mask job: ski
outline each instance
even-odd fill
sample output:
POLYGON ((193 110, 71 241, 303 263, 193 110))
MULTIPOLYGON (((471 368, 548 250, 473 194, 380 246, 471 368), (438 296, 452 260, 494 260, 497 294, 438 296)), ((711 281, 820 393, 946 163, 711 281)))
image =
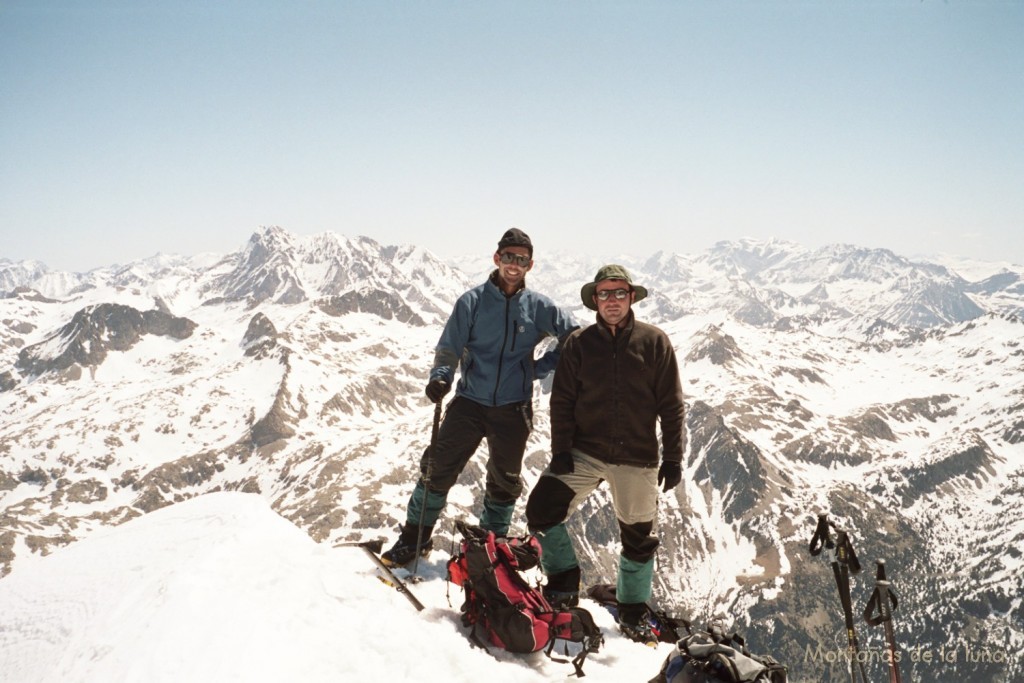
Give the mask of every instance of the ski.
POLYGON ((384 542, 378 539, 374 541, 350 542, 343 542, 335 543, 333 547, 359 547, 371 558, 383 575, 377 576, 381 582, 405 596, 417 611, 424 611, 424 606, 415 596, 404 581, 395 574, 390 567, 383 563, 379 556, 384 542))

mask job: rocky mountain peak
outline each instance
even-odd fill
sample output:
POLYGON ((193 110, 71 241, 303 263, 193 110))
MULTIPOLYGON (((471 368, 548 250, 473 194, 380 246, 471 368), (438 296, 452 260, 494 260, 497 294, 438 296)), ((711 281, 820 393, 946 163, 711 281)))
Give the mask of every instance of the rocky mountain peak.
POLYGON ((270 319, 262 312, 258 312, 251 318, 241 343, 246 356, 261 358, 265 358, 277 344, 278 334, 277 329, 270 319))
MULTIPOLYGON (((277 227, 266 227, 255 233, 243 250, 225 259, 222 270, 207 278, 202 290, 208 304, 222 301, 245 302, 251 309, 264 302, 288 305, 327 298, 350 297, 352 292, 359 291, 361 298, 383 300, 399 296, 399 292, 418 298, 425 284, 428 290, 439 287, 423 280, 423 272, 445 271, 444 266, 427 252, 383 247, 370 237, 347 238, 334 233, 323 233, 300 238, 277 227), (411 267, 408 262, 414 254, 418 263, 411 267)), ((393 304, 387 308, 394 311, 401 307, 393 304)), ((401 314, 411 320, 415 315, 401 314)))
POLYGON ((156 310, 142 312, 129 306, 111 303, 89 306, 77 312, 68 323, 52 336, 38 343, 25 347, 19 354, 15 367, 24 377, 37 377, 45 373, 60 372, 76 367, 95 367, 103 362, 109 351, 125 351, 133 347, 143 335, 160 335, 180 339, 189 338, 196 326, 195 322, 156 310))
POLYGON ((39 292, 27 286, 17 286, 12 290, 0 296, 0 298, 15 298, 27 301, 33 301, 41 303, 55 303, 55 300, 44 296, 39 292))
POLYGON ((744 354, 734 338, 726 333, 718 326, 712 324, 704 328, 694 339, 689 351, 685 357, 687 364, 705 359, 715 365, 727 365, 735 361, 745 360, 744 354))
POLYGON ((242 251, 228 258, 235 265, 229 272, 216 278, 213 283, 206 287, 207 292, 220 292, 222 296, 216 297, 215 301, 244 301, 254 306, 265 301, 284 304, 295 304, 306 300, 307 296, 299 275, 300 258, 296 251, 295 240, 291 234, 278 227, 271 226, 262 228, 253 234, 242 251))
POLYGON ((28 260, 17 262, 13 262, 7 259, 0 259, 0 295, 6 292, 10 292, 20 287, 24 287, 41 277, 48 269, 44 263, 34 260, 28 260))
POLYGON ((916 328, 925 328, 971 320, 984 315, 985 311, 966 294, 962 283, 951 281, 942 282, 932 280, 913 284, 904 295, 881 312, 880 317, 889 322, 899 325, 916 328))

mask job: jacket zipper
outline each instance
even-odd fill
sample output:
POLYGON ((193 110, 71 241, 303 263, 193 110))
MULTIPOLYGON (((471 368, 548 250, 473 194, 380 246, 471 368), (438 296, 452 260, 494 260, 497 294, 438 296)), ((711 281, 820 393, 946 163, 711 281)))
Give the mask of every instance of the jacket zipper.
POLYGON ((508 339, 508 319, 510 303, 510 299, 506 298, 506 309, 504 318, 505 326, 503 337, 503 342, 498 361, 498 367, 496 375, 496 380, 492 400, 492 405, 497 406, 498 392, 500 385, 504 355, 508 339))
MULTIPOLYGON (((525 392, 532 381, 532 375, 528 371, 527 363, 524 361, 519 363, 519 370, 522 374, 523 378, 521 389, 525 392)), ((518 339, 519 329, 518 320, 513 320, 512 340, 512 344, 510 352, 514 353, 516 349, 516 344, 518 339)))
POLYGON ((621 456, 619 446, 621 431, 621 412, 619 404, 622 393, 620 385, 620 370, 618 362, 618 335, 612 335, 612 364, 614 376, 613 395, 615 396, 614 403, 614 413, 613 418, 615 426, 612 444, 613 460, 621 456))

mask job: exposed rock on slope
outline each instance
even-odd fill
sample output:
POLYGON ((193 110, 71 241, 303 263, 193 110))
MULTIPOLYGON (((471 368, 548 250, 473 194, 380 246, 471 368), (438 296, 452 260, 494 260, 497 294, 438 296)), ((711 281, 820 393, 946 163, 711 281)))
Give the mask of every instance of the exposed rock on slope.
POLYGON ((131 348, 145 335, 160 335, 180 339, 189 338, 196 326, 195 322, 156 310, 141 312, 127 305, 108 303, 88 307, 81 310, 55 334, 41 342, 22 349, 14 367, 24 375, 38 376, 44 373, 63 371, 76 364, 85 367, 95 367, 103 362, 109 351, 125 351, 131 348))

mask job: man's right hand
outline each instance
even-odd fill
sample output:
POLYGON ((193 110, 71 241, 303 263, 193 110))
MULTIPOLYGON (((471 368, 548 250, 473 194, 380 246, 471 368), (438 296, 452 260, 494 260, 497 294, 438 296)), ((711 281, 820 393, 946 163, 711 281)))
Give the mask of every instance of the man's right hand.
POLYGON ((572 452, 561 452, 553 455, 549 468, 552 474, 560 475, 569 474, 574 472, 574 462, 572 452))
POLYGON ((451 387, 449 382, 440 379, 436 379, 430 381, 426 386, 425 391, 426 395, 431 402, 436 403, 440 402, 449 391, 451 387))

